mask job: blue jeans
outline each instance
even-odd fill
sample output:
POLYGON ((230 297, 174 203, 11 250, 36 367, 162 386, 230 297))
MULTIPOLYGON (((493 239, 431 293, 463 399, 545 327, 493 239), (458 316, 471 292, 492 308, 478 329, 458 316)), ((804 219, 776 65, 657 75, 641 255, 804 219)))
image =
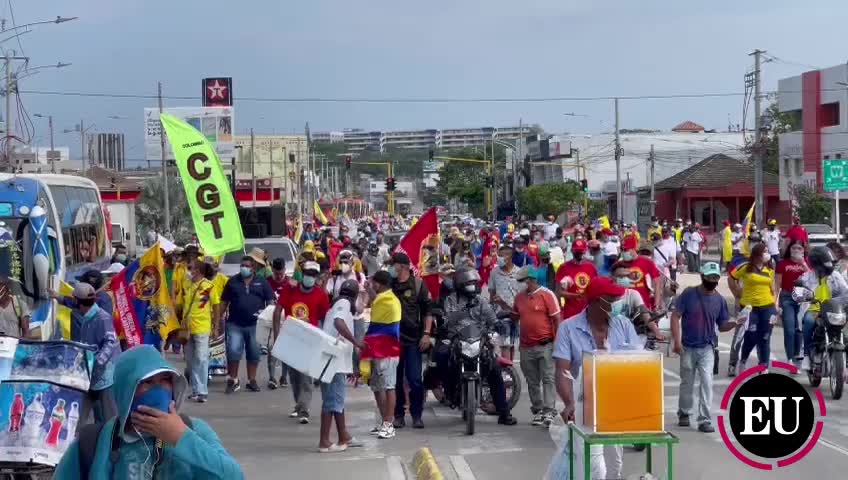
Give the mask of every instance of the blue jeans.
POLYGON ((788 362, 802 357, 802 337, 801 332, 798 327, 797 317, 799 312, 800 306, 795 300, 793 300, 790 293, 781 292, 780 297, 780 302, 782 310, 783 337, 784 341, 784 347, 788 362))
POLYGON ((698 401, 698 416, 697 420, 699 424, 711 424, 711 414, 710 410, 712 399, 712 392, 714 354, 712 345, 708 345, 700 348, 684 347, 680 361, 680 383, 678 416, 690 416, 694 405, 694 383, 696 376, 699 380, 698 401))
POLYGON ((405 379, 409 387, 410 403, 410 413, 413 419, 420 419, 423 413, 424 393, 422 374, 422 353, 420 352, 417 344, 413 345, 401 345, 400 354, 397 370, 397 378, 395 416, 401 418, 405 417, 406 394, 402 382, 405 379))
POLYGON ((813 336, 815 328, 816 316, 813 312, 807 311, 803 319, 803 336, 804 340, 803 349, 805 356, 809 357, 810 355, 813 344, 813 336))
POLYGON ((248 326, 243 326, 228 322, 226 325, 226 354, 228 363, 239 363, 246 351, 247 362, 251 364, 258 364, 261 356, 261 352, 256 335, 256 325, 248 326))
POLYGON ((343 373, 336 373, 330 383, 321 383, 322 401, 322 413, 344 413, 345 409, 345 399, 346 379, 347 375, 343 373))
POLYGON ((742 346, 741 355, 741 361, 744 366, 751 352, 756 347, 759 365, 767 365, 770 359, 770 343, 772 327, 770 323, 771 317, 776 314, 776 309, 774 305, 759 307, 753 307, 749 319, 748 329, 745 333, 742 346))
POLYGON ((193 394, 200 395, 208 395, 209 343, 209 334, 196 335, 192 334, 185 346, 185 351, 189 380, 193 394))

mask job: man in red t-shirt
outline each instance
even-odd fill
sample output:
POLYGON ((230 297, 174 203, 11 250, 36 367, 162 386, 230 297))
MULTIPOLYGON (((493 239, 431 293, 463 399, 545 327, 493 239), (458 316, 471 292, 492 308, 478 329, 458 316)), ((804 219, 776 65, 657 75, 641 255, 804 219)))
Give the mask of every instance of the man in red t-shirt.
MULTIPOLYGON (((305 321, 317 327, 329 310, 329 299, 327 293, 317 285, 320 272, 320 267, 315 261, 306 261, 302 268, 302 278, 297 287, 291 287, 285 290, 278 300, 274 313, 274 326, 273 330, 274 338, 278 336, 280 329, 282 311, 285 310, 286 316, 305 321)), ((295 406, 289 418, 298 418, 301 424, 309 424, 309 407, 312 395, 312 379, 294 369, 289 369, 290 378, 295 406)))
POLYGON ((657 306, 662 304, 661 273, 654 262, 650 258, 638 255, 637 251, 638 243, 635 237, 631 236, 626 238, 622 242, 622 252, 618 263, 630 268, 632 277, 633 284, 628 287, 635 290, 639 293, 648 309, 653 310, 657 306), (650 279, 650 287, 649 282, 648 276, 650 279))
POLYGON ((557 286, 557 294, 565 300, 562 316, 563 320, 573 317, 586 308, 587 302, 584 293, 591 281, 599 275, 593 263, 583 258, 587 249, 587 242, 583 239, 578 239, 573 242, 571 250, 573 258, 561 266, 556 273, 555 282, 557 286))
POLYGON ((799 217, 793 217, 793 225, 785 232, 784 236, 786 239, 787 244, 795 241, 803 243, 807 247, 809 243, 808 238, 808 234, 805 227, 801 225, 799 217))

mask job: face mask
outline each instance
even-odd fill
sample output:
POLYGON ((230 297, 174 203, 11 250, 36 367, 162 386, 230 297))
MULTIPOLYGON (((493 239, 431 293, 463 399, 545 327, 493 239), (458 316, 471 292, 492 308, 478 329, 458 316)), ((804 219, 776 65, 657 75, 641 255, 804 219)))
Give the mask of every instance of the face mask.
POLYGON ((125 254, 120 254, 116 255, 116 261, 119 263, 125 263, 127 260, 127 255, 125 254))
POLYGON ((520 246, 515 248, 516 252, 521 253, 523 253, 525 249, 523 246, 520 246))
POLYGON ((145 406, 157 409, 164 412, 168 412, 170 408, 170 404, 173 399, 173 394, 171 390, 159 385, 155 385, 142 394, 136 397, 131 404, 131 412, 135 412, 139 406, 145 406))
POLYGON ((395 266, 390 266, 388 269, 388 271, 390 275, 393 279, 397 278, 398 274, 395 266))
POLYGON ((342 273, 346 274, 350 272, 351 270, 351 266, 350 264, 342 263, 340 269, 342 273))
POLYGON ((581 261, 582 260, 584 255, 583 252, 578 252, 580 253, 573 253, 573 256, 574 260, 579 261, 581 261))
POLYGON ((453 280, 448 278, 443 280, 442 285, 445 288, 449 290, 453 290, 454 289, 454 285, 453 280))
POLYGON ((713 291, 717 288, 718 284, 718 281, 712 281, 704 279, 702 279, 702 285, 706 291, 713 291))
POLYGON ((506 259, 502 257, 498 257, 497 262, 498 267, 504 267, 506 264, 506 259))
POLYGON ((610 303, 602 299, 606 303, 610 306, 609 310, 605 310, 609 316, 611 318, 622 314, 624 310, 625 303, 623 298, 617 300, 610 303))
POLYGON ((632 287, 633 283, 632 279, 628 277, 616 277, 615 280, 617 285, 622 286, 620 287, 628 288, 632 287))
POLYGON ((804 257, 804 256, 803 252, 791 252, 791 257, 794 261, 798 262, 803 261, 804 257))
POLYGON ((519 282, 518 287, 516 293, 524 292, 526 291, 528 286, 526 282, 526 281, 522 282, 519 282))
POLYGON ((240 266, 240 275, 244 278, 250 278, 253 274, 253 272, 251 268, 242 266, 241 268, 240 266))
POLYGON ((628 262, 626 261, 631 261, 635 258, 631 251, 624 251, 626 252, 622 252, 621 257, 622 260, 628 262))
MULTIPOLYGON (((99 309, 93 300, 85 300, 86 303, 90 301, 91 302, 89 310, 84 314, 83 319, 84 321, 88 321, 93 319, 97 314, 99 309)), ((84 304, 80 303, 80 305, 85 306, 84 304)))
POLYGON ((313 288, 316 282, 316 278, 312 276, 303 276, 302 281, 302 286, 306 288, 306 289, 310 289, 313 288))
POLYGON ((476 293, 477 289, 477 287, 476 285, 472 283, 473 284, 468 284, 464 286, 464 291, 467 293, 476 293))

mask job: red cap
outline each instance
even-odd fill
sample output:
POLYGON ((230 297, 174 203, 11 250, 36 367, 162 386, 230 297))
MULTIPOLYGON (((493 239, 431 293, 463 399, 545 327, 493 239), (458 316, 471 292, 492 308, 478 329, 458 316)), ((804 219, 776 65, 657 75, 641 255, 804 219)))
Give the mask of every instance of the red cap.
POLYGON ((635 235, 629 235, 623 239, 621 246, 622 250, 632 250, 637 248, 638 242, 635 235))
POLYGON ((571 251, 574 252, 586 252, 588 247, 586 241, 582 239, 576 239, 572 244, 571 251))
POLYGON ((611 278, 598 276, 592 279, 585 291, 585 294, 588 301, 591 301, 604 296, 614 296, 619 297, 625 294, 625 288, 622 287, 616 284, 611 278))
POLYGON ((723 220, 723 225, 728 226, 732 225, 731 224, 729 220, 723 220))
POLYGON ((589 248, 600 248, 601 245, 599 241, 597 240, 590 240, 588 243, 589 248))

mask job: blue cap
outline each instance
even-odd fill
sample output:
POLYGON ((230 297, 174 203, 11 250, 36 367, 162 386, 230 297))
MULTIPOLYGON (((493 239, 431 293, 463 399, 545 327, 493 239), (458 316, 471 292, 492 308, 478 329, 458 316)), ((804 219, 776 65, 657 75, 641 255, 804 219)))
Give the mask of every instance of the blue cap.
POLYGON ((714 262, 707 262, 701 267, 700 272, 701 274, 707 276, 714 275, 719 276, 721 275, 721 271, 718 263, 714 262))

